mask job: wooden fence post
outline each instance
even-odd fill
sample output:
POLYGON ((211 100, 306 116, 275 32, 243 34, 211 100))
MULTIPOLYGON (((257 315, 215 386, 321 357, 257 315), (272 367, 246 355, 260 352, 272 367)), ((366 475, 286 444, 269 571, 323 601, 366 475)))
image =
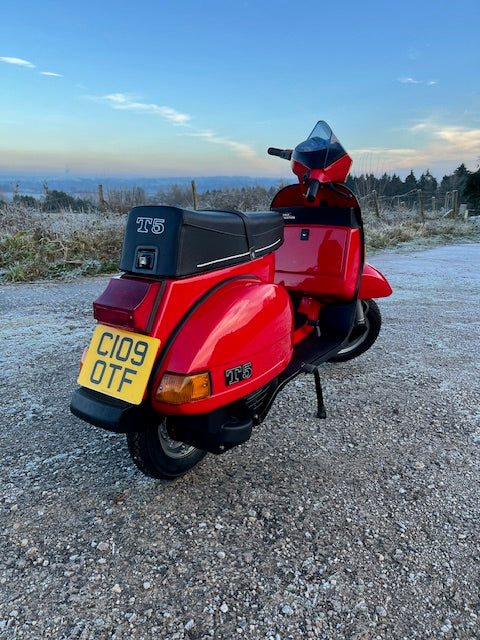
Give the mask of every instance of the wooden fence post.
POLYGON ((106 211, 106 204, 104 198, 103 189, 103 185, 99 183, 98 188, 99 205, 101 213, 106 211))
POLYGON ((380 206, 379 204, 378 195, 376 190, 373 190, 372 193, 374 201, 375 209, 376 214, 379 219, 381 216, 380 206))
POLYGON ((194 210, 197 210, 198 208, 198 197, 197 193, 195 180, 192 180, 191 183, 193 198, 193 204, 194 210))
POLYGON ((452 205, 453 211, 453 218, 455 218, 458 216, 459 206, 458 190, 454 190, 452 196, 453 194, 453 201, 452 205))
POLYGON ((447 212, 450 208, 451 191, 447 191, 445 195, 445 202, 444 207, 447 212))
POLYGON ((422 191, 420 188, 417 192, 418 196, 418 206, 420 217, 423 223, 425 222, 425 216, 423 200, 422 191))

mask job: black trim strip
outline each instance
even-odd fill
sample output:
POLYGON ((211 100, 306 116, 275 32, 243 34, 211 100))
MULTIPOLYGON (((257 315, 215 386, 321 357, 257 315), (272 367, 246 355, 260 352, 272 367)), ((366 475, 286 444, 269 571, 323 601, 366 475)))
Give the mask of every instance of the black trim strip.
POLYGON ((167 281, 163 280, 157 295, 149 317, 146 332, 149 336, 150 335, 156 315, 166 287, 166 282, 167 281))
POLYGON ((304 206, 294 206, 290 207, 281 207, 272 209, 283 215, 285 225, 320 225, 356 228, 360 226, 355 208, 319 206, 320 207, 304 206))

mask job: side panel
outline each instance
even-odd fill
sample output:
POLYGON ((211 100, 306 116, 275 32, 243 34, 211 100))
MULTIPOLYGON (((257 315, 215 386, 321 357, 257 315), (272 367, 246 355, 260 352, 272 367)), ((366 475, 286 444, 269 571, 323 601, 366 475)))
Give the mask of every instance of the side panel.
POLYGON ((178 406, 160 403, 152 400, 155 409, 165 414, 178 415, 205 413, 239 399, 269 382, 287 366, 291 358, 293 346, 293 316, 290 298, 282 287, 267 283, 238 281, 230 283, 220 289, 202 304, 188 320, 178 334, 154 380, 153 388, 154 392, 164 372, 184 374, 207 371, 211 374, 213 392, 210 398, 178 406), (242 370, 242 376, 236 376, 238 367, 242 370))
POLYGON ((289 224, 285 229, 285 243, 276 253, 276 265, 275 282, 291 290, 310 295, 317 296, 326 302, 343 301, 351 300, 355 293, 361 264, 361 254, 360 233, 358 229, 312 225, 304 228, 289 224), (308 234, 307 240, 304 234, 308 234))
POLYGON ((386 279, 379 271, 369 264, 365 263, 362 275, 359 293, 358 297, 361 299, 365 299, 387 297, 392 294, 392 288, 386 279))

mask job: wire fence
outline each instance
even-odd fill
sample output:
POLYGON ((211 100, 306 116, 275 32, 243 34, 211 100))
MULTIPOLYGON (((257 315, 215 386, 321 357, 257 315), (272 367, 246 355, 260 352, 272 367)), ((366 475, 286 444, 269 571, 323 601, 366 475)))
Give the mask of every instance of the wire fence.
POLYGON ((459 201, 459 191, 455 190, 446 192, 442 198, 420 189, 413 189, 399 195, 381 195, 375 190, 357 198, 364 213, 374 214, 378 218, 391 218, 393 214, 397 217, 415 218, 424 222, 427 218, 436 218, 443 217, 455 219, 464 219, 471 215, 478 215, 478 211, 470 209, 459 201))
MULTIPOLYGON (((91 192, 82 194, 82 198, 74 197, 64 192, 45 190, 44 198, 38 198, 28 195, 15 194, 11 204, 42 212, 57 211, 84 212, 105 212, 127 213, 136 205, 165 205, 189 208, 226 208, 252 211, 269 209, 271 201, 278 189, 286 185, 281 184, 267 188, 261 185, 205 190, 198 192, 193 179, 190 185, 173 184, 168 189, 151 194, 137 186, 127 189, 110 189, 104 194, 103 186, 99 184, 97 193, 91 192)), ((374 221, 395 222, 404 221, 423 221, 442 218, 463 219, 480 213, 469 208, 460 201, 461 190, 453 190, 441 193, 437 191, 416 188, 394 195, 382 193, 381 190, 370 189, 353 184, 353 190, 365 216, 374 221)), ((0 202, 0 209, 8 205, 4 202, 0 202)))

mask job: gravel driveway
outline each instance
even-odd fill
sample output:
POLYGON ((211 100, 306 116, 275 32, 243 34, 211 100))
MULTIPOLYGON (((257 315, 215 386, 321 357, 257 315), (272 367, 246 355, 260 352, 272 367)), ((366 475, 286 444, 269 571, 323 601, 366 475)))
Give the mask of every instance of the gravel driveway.
POLYGON ((401 253, 382 253, 369 257, 391 281, 395 295, 380 302, 385 324, 375 347, 355 361, 322 367, 328 420, 317 420, 313 377, 300 377, 282 392, 265 424, 257 428, 250 442, 221 456, 208 456, 192 473, 172 483, 150 480, 139 473, 130 460, 124 438, 96 429, 71 416, 68 408, 78 369, 78 359, 94 328, 90 303, 106 285, 105 277, 75 282, 1 286, 0 291, 1 402, 0 638, 95 640, 102 639, 222 639, 277 640, 313 638, 363 640, 420 638, 479 639, 480 629, 478 458, 480 439, 479 386, 480 244, 468 244, 401 253))

